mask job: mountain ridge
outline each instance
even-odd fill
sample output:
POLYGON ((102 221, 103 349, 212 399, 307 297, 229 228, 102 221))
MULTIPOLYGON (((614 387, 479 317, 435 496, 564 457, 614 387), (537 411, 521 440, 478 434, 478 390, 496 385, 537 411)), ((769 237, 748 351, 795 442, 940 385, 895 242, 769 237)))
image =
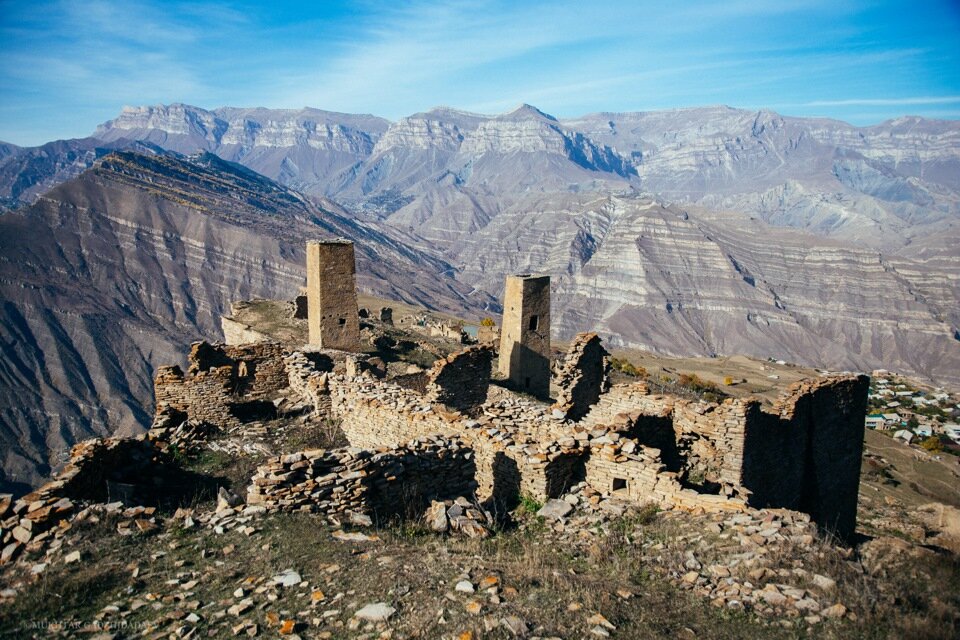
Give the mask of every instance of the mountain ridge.
POLYGON ((150 423, 154 367, 181 360, 184 345, 199 339, 218 339, 221 319, 234 299, 279 296, 293 299, 304 282, 304 240, 343 237, 355 240, 361 287, 381 295, 443 310, 478 312, 495 302, 444 275, 454 270, 449 264, 405 244, 403 237, 356 220, 341 210, 323 207, 251 171, 206 154, 189 159, 171 154, 149 156, 128 152, 109 153, 81 175, 50 190, 30 206, 0 216, 0 398, 0 466, 7 474, 0 482, 34 482, 56 464, 57 453, 86 436, 140 431, 150 423))

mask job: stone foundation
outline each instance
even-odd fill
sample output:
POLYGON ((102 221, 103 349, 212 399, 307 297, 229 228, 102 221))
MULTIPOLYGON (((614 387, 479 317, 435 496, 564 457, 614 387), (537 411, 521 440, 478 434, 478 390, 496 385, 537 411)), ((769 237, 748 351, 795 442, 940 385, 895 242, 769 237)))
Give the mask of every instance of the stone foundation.
POLYGON ((161 369, 157 376, 158 409, 181 411, 194 419, 225 427, 240 420, 239 411, 250 401, 287 387, 321 414, 337 420, 353 449, 305 454, 303 458, 277 460, 264 468, 250 491, 283 510, 305 508, 332 513, 386 511, 386 505, 473 494, 490 506, 509 508, 524 494, 541 501, 559 496, 580 481, 600 493, 671 508, 714 511, 752 507, 784 507, 809 513, 822 528, 848 538, 854 529, 867 380, 866 376, 838 376, 795 384, 773 409, 764 409, 756 399, 728 399, 718 404, 650 393, 643 384, 617 385, 606 391, 606 359, 596 335, 582 334, 558 370, 563 410, 498 387, 488 387, 491 351, 487 346, 472 347, 438 361, 430 371, 402 376, 395 381, 381 378, 383 371, 342 352, 284 354, 278 345, 217 346, 194 344, 187 376, 174 366, 161 369))
POLYGON ((375 453, 359 449, 316 450, 282 456, 258 468, 248 489, 247 502, 277 510, 319 512, 329 515, 370 514, 385 517, 419 514, 428 502, 472 494, 475 487, 473 453, 455 439, 432 437, 415 440, 387 452, 375 453))
POLYGON ((157 413, 170 409, 185 413, 189 418, 211 424, 220 428, 230 428, 242 424, 250 414, 269 410, 263 399, 290 385, 282 347, 275 343, 260 343, 244 345, 211 345, 205 341, 192 344, 187 375, 177 366, 159 367, 154 382, 157 413))

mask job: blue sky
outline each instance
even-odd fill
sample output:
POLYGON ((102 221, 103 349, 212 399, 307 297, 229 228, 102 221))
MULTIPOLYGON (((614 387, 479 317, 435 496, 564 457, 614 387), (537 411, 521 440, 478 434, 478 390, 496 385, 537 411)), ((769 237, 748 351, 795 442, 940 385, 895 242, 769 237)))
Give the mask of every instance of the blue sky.
POLYGON ((398 118, 439 105, 496 114, 525 101, 562 118, 597 111, 637 111, 712 104, 771 109, 790 115, 833 117, 862 125, 905 114, 960 119, 960 3, 956 0, 901 1, 811 0, 764 2, 743 0, 583 2, 485 2, 225 2, 137 0, 100 0, 92 2, 0 0, 0 140, 26 145, 88 134, 127 105, 182 102, 208 108, 221 106, 310 107, 398 118))

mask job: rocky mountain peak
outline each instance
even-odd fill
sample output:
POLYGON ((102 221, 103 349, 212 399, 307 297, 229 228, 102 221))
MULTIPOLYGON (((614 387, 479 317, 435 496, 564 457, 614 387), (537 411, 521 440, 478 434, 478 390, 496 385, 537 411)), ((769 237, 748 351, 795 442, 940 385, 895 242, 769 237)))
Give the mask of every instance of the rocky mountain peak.
POLYGON ((529 104, 523 103, 513 110, 498 117, 498 119, 519 121, 522 120, 545 120, 553 122, 558 122, 554 116, 547 114, 536 107, 529 104))

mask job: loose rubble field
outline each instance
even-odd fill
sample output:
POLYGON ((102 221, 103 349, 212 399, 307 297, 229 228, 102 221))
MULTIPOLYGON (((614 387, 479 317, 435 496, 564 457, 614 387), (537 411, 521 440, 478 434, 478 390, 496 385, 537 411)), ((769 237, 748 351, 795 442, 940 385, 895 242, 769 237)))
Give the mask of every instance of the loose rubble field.
MULTIPOLYGON (((291 386, 258 403, 265 417, 226 420, 219 428, 197 420, 177 422, 161 411, 148 438, 85 443, 59 480, 17 502, 0 498, 0 523, 4 557, 0 559, 0 637, 175 638, 529 638, 954 638, 960 634, 960 519, 953 527, 952 490, 926 488, 921 466, 900 449, 868 454, 862 467, 857 536, 848 547, 820 533, 807 514, 783 509, 750 509, 744 500, 723 500, 724 508, 712 513, 691 504, 646 504, 602 485, 572 480, 544 504, 528 493, 511 494, 513 509, 472 495, 371 510, 320 508, 341 503, 370 457, 391 460, 373 471, 391 482, 417 469, 416 457, 401 447, 346 448, 347 421, 314 411, 320 400, 291 386), (134 507, 112 493, 137 484, 152 486, 156 497, 134 507), (123 476, 96 497, 91 488, 105 459, 123 476), (131 477, 147 468, 151 478, 131 477), (928 495, 947 504, 928 505, 928 495), (271 491, 282 498, 262 502, 271 491)), ((404 329, 367 337, 386 371, 406 375, 412 361, 441 366, 457 344, 404 329)), ((560 421, 552 412, 531 419, 531 400, 493 385, 482 417, 462 423, 510 446, 523 435, 508 428, 560 421)), ((614 456, 634 451, 605 429, 572 431, 564 447, 582 441, 607 447, 614 456)), ((426 450, 455 450, 447 440, 426 438, 426 450)), ((376 381, 354 374, 355 388, 379 390, 376 381)), ((270 313, 274 308, 259 302, 246 310, 270 313)))
MULTIPOLYGON (((81 510, 36 553, 5 569, 0 617, 1 637, 197 638, 206 637, 393 638, 578 638, 582 637, 749 638, 955 637, 960 621, 960 568, 954 555, 890 537, 879 537, 856 548, 839 547, 820 537, 806 515, 783 510, 698 515, 629 504, 579 487, 543 506, 527 499, 486 537, 471 538, 432 532, 427 521, 405 519, 366 528, 310 514, 267 514, 262 507, 244 505, 228 490, 215 502, 210 495, 176 511, 99 505, 81 510)), ((192 470, 216 470, 220 455, 205 453, 185 460, 192 470)), ((224 478, 247 464, 217 476, 224 478)))

